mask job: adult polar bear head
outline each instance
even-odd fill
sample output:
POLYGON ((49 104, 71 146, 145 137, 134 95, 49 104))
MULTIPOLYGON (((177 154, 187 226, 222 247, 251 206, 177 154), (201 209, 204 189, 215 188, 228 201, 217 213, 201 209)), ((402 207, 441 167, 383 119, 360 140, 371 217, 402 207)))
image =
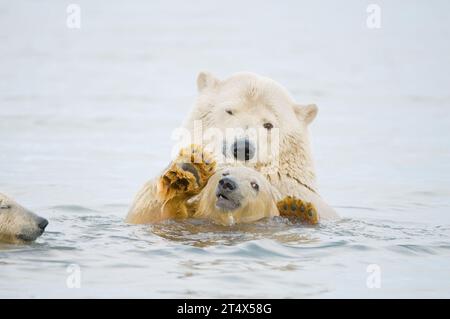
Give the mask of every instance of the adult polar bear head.
POLYGON ((216 154, 219 163, 234 161, 256 169, 262 173, 272 174, 292 177, 313 188, 315 187, 315 174, 309 144, 307 127, 314 119, 318 110, 316 104, 302 105, 296 103, 285 88, 271 79, 252 73, 243 72, 235 74, 224 80, 219 80, 209 73, 202 72, 198 75, 197 84, 199 93, 195 104, 184 125, 194 139, 200 135, 203 141, 193 140, 194 143, 203 145, 206 149, 216 154))
POLYGON ((36 215, 20 205, 10 198, 0 192, 0 242, 17 243, 33 241, 43 233, 48 224, 47 220, 36 215))

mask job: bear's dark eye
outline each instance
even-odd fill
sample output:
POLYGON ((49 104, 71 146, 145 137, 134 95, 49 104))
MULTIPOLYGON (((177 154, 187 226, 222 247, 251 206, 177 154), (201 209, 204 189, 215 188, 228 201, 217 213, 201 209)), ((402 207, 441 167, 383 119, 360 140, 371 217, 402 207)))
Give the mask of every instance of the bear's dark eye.
POLYGON ((273 124, 269 122, 265 123, 264 122, 263 127, 269 130, 273 128, 273 124))
POLYGON ((227 108, 226 113, 228 113, 229 115, 233 115, 233 111, 228 109, 227 108))
POLYGON ((254 190, 258 191, 259 189, 259 185, 255 182, 251 182, 251 186, 254 190))

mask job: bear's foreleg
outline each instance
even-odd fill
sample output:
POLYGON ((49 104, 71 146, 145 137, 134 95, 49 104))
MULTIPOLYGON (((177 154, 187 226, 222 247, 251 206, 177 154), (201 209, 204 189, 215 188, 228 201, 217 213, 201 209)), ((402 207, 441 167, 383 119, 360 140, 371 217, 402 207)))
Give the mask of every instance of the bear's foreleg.
POLYGON ((169 167, 158 180, 158 196, 164 203, 162 207, 163 216, 167 218, 185 218, 189 217, 189 213, 193 209, 187 206, 188 199, 200 193, 206 184, 209 178, 214 174, 216 163, 211 154, 207 153, 200 146, 192 145, 189 147, 181 149, 177 159, 173 161, 169 167))

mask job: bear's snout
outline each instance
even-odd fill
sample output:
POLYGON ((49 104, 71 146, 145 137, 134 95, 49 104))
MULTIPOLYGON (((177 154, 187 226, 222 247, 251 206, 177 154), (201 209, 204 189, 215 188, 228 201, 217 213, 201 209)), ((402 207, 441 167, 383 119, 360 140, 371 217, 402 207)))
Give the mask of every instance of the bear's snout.
POLYGON ((30 242, 35 240, 44 233, 45 230, 49 223, 47 219, 41 217, 34 214, 30 212, 28 212, 30 220, 31 225, 26 226, 28 227, 23 227, 16 237, 20 240, 26 242, 30 242))
POLYGON ((240 203, 242 196, 238 190, 238 183, 231 177, 224 177, 219 180, 216 191, 216 207, 226 211, 232 211, 240 207, 240 203))
POLYGON ((226 178, 222 178, 219 182, 219 189, 224 190, 222 191, 230 192, 234 191, 237 187, 237 183, 233 180, 231 178, 225 177, 226 178))
POLYGON ((255 147, 253 143, 247 138, 240 138, 242 139, 238 139, 232 144, 231 149, 231 151, 235 159, 242 161, 247 161, 253 158, 255 154, 255 147))

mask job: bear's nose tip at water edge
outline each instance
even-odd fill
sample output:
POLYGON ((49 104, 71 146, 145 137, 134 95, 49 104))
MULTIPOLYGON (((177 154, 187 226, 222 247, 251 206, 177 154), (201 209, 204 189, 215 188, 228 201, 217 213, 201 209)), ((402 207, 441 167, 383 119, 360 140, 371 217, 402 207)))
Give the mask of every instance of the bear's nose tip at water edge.
POLYGON ((40 217, 39 217, 37 221, 38 225, 39 228, 43 231, 44 231, 46 227, 47 227, 49 223, 47 219, 40 217))

